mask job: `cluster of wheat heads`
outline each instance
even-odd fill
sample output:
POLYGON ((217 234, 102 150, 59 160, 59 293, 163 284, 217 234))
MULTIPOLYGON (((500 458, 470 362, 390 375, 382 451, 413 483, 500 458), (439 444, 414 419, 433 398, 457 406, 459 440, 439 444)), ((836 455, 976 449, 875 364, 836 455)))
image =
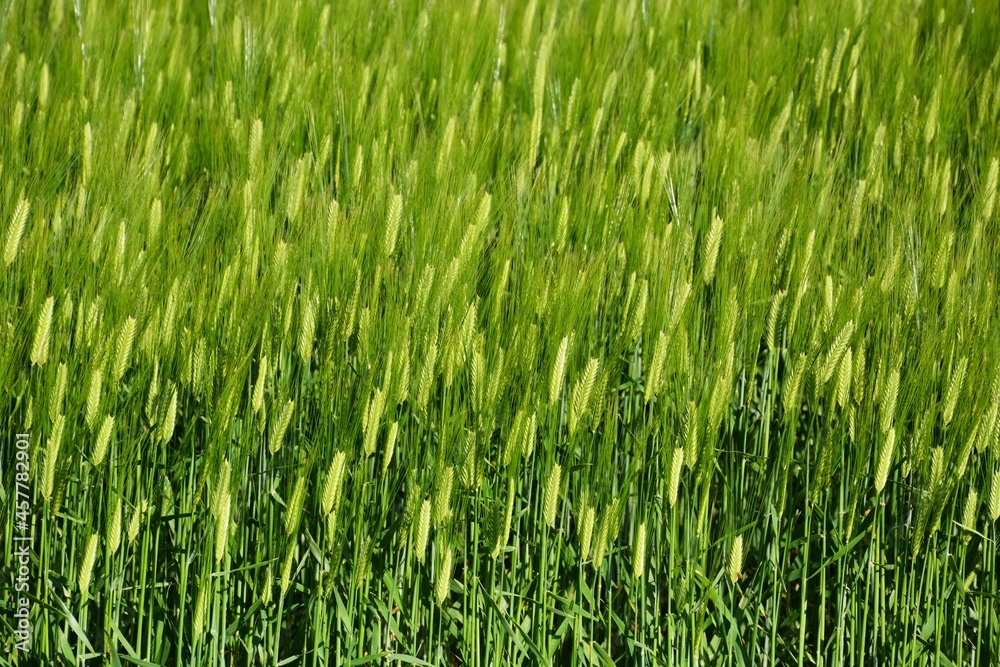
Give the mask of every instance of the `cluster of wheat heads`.
POLYGON ((1000 589, 996 576, 1000 507, 1000 349, 998 318, 1000 103, 1000 19, 987 2, 954 0, 588 3, 406 1, 378 9, 359 3, 15 0, 0 4, 0 346, 3 586, 0 664, 300 665, 990 664, 1000 657, 1000 589), (13 649, 14 434, 31 434, 31 653, 13 649))

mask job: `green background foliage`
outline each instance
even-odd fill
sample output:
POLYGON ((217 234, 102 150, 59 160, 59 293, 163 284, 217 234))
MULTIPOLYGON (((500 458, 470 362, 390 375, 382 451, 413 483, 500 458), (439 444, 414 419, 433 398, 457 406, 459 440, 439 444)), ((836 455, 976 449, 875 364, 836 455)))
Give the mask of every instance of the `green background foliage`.
POLYGON ((1 664, 225 665, 994 664, 1000 654, 996 537, 1000 503, 1000 338, 997 333, 1000 17, 993 2, 926 1, 396 2, 383 6, 346 2, 15 0, 0 4, 0 416, 3 422, 1 664), (32 653, 14 651, 14 433, 32 433, 32 653))

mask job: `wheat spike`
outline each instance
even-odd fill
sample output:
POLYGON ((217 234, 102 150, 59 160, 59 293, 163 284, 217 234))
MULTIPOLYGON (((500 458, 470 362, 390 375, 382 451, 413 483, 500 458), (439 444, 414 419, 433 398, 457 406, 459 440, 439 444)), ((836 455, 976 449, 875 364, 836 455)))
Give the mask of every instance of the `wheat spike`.
MULTIPOLYGON (((970 572, 963 582, 964 589, 968 591, 972 590, 979 573, 979 568, 974 568, 970 572)), ((964 535, 963 540, 967 543, 971 537, 970 535, 964 535)))
POLYGON ((731 583, 735 585, 741 576, 744 554, 743 536, 740 534, 735 537, 731 546, 727 564, 727 571, 731 583))
POLYGON ((978 439, 982 423, 980 420, 976 425, 960 450, 956 462, 956 467, 955 474, 957 479, 961 479, 965 474, 970 456, 978 439))
POLYGON ((251 177, 259 173, 261 163, 263 126, 260 118, 256 118, 252 124, 248 147, 248 161, 251 177))
POLYGON ((648 303, 648 293, 649 289, 648 280, 643 280, 638 302, 629 319, 628 340, 631 344, 639 340, 645 320, 648 303))
POLYGON ((834 314, 835 300, 833 282, 832 276, 827 272, 824 282, 823 300, 822 323, 822 327, 824 331, 828 329, 832 323, 834 314))
POLYGON ((394 421, 390 426, 387 436, 383 457, 381 472, 381 476, 385 477, 393 456, 396 440, 398 436, 399 426, 398 421, 394 421))
POLYGON ((267 366, 268 362, 266 354, 261 359, 256 384, 255 382, 252 398, 252 408, 254 413, 259 413, 263 406, 264 385, 267 374, 267 366))
POLYGON ((1000 468, 993 473, 989 488, 988 502, 990 517, 995 522, 1000 516, 1000 468))
POLYGON ((620 332, 623 334, 626 332, 628 320, 628 313, 632 307, 637 279, 637 274, 634 270, 629 277, 622 309, 622 319, 620 332))
POLYGON ((201 393, 204 387, 205 373, 205 364, 206 350, 204 338, 198 337, 190 358, 190 376, 189 383, 192 390, 201 393))
POLYGON ((484 192, 481 198, 475 214, 474 224, 477 230, 483 230, 488 223, 492 205, 492 195, 488 192, 484 192))
POLYGON ((893 370, 885 381, 880 402, 880 426, 883 433, 887 434, 893 422, 894 418, 900 380, 900 370, 898 367, 893 370))
POLYGON ((460 482, 464 488, 474 488, 478 487, 479 481, 479 459, 477 455, 476 433, 470 429, 466 433, 462 450, 463 451, 462 460, 460 471, 460 482))
POLYGON ((298 340, 299 353, 304 363, 308 363, 312 354, 316 331, 316 301, 312 298, 307 298, 304 308, 302 318, 299 341, 298 340))
MULTIPOLYGON (((175 509, 174 502, 174 494, 168 475, 162 476, 162 490, 160 510, 160 514, 161 518, 167 517, 172 515, 175 509)), ((171 527, 174 521, 171 521, 171 527)))
POLYGON ((103 383, 103 370, 99 367, 92 373, 90 382, 86 406, 86 416, 85 420, 88 428, 93 428, 97 420, 103 383))
MULTIPOLYGON (((397 405, 404 403, 409 397, 411 374, 410 338, 409 333, 407 333, 400 358, 398 375, 399 379, 396 388, 395 403, 397 405)), ((406 328, 409 330, 409 323, 406 328)))
POLYGON ((685 462, 689 468, 694 466, 698 459, 699 453, 699 429, 697 407, 694 401, 688 401, 685 414, 684 427, 684 440, 685 462))
POLYGON ((115 383, 119 383, 127 369, 135 337, 136 321, 134 317, 128 317, 121 328, 116 346, 115 363, 113 367, 112 377, 115 383))
POLYGON ((327 237, 331 240, 336 238, 339 225, 341 219, 339 202, 335 199, 331 199, 330 203, 328 207, 326 223, 327 225, 327 237))
POLYGON ((993 449, 997 442, 998 432, 998 426, 1000 426, 1000 401, 992 404, 988 411, 983 415, 980 429, 982 436, 978 441, 977 450, 981 453, 987 449, 993 449))
POLYGON ((866 358, 865 354, 864 341, 862 340, 853 356, 853 372, 854 402, 860 405, 865 396, 865 388, 866 358))
POLYGON ((491 554, 492 559, 496 559, 507 543, 510 534, 515 495, 515 486, 513 477, 508 479, 508 487, 504 522, 502 530, 498 536, 493 550, 491 554))
POLYGON ((874 403, 881 405, 885 402, 886 398, 887 372, 885 366, 884 360, 880 358, 875 369, 875 381, 872 387, 874 403))
POLYGON ((638 580, 642 579, 644 571, 646 544, 646 522, 641 522, 636 530, 633 554, 633 577, 638 580))
POLYGON ((949 264, 951 259, 955 240, 955 235, 952 229, 945 237, 944 241, 939 248, 934 265, 932 283, 937 290, 941 290, 944 286, 948 273, 949 264))
POLYGON ((974 490, 970 490, 968 494, 966 502, 963 509, 962 520, 962 526, 969 530, 975 530, 976 518, 978 511, 978 492, 974 490))
POLYGON ((773 352, 777 352, 777 332, 778 322, 781 306, 787 292, 783 290, 776 293, 772 298, 766 322, 766 343, 769 351, 773 352))
POLYGON ((291 536, 298 528, 304 503, 305 495, 305 487, 306 477, 300 474, 296 481, 293 492, 286 509, 286 513, 284 519, 284 528, 286 536, 291 536))
POLYGON ((148 234, 150 239, 154 241, 157 239, 162 219, 162 204, 160 198, 155 198, 151 205, 148 223, 148 234))
POLYGON ((878 459, 875 477, 875 488, 876 494, 880 494, 886 483, 891 466, 896 437, 896 433, 895 428, 890 428, 888 433, 879 451, 878 459))
POLYGON ((44 303, 40 312, 31 348, 30 359, 33 365, 41 366, 45 364, 48 358, 49 344, 54 304, 54 298, 50 295, 44 303))
POLYGON ((4 262, 5 266, 11 265, 17 257, 22 239, 25 231, 27 219, 30 211, 30 203, 22 197, 18 202, 16 206, 6 235, 4 249, 4 262))
MULTIPOLYGON (((218 496, 219 498, 215 512, 216 517, 215 548, 214 553, 215 563, 221 562, 228 549, 228 534, 230 522, 231 504, 230 490, 227 483, 224 487, 220 485, 218 496)), ((224 464, 228 468, 228 461, 224 464)))
POLYGON ((565 249, 568 237, 569 199, 565 196, 562 197, 559 215, 557 220, 556 245, 557 252, 561 253, 565 249))
POLYGON ((667 334, 672 336, 678 325, 692 290, 692 283, 688 280, 677 289, 670 311, 670 317, 667 329, 667 334))
POLYGON ((525 160, 525 173, 529 173, 534 167, 538 158, 538 155, 542 133, 543 119, 543 115, 541 109, 536 109, 532 116, 530 139, 528 145, 528 151, 525 160))
POLYGON ((469 352, 471 351, 477 329, 478 307, 478 299, 474 299, 469 303, 462 321, 461 332, 457 350, 462 364, 469 358, 469 352))
POLYGON ((439 478, 438 483, 436 486, 434 500, 434 516, 435 524, 442 524, 452 515, 451 504, 451 499, 454 476, 454 466, 449 466, 443 470, 439 478))
POLYGON ((435 592, 436 598, 439 604, 443 604, 448 595, 452 578, 453 560, 453 551, 451 546, 444 548, 441 564, 436 583, 435 592))
POLYGON ((107 527, 107 540, 109 551, 112 555, 116 553, 121 543, 122 515, 122 508, 121 497, 116 499, 114 507, 109 516, 107 527))
POLYGON ((805 372, 808 365, 805 353, 801 353, 790 378, 783 399, 783 408, 787 419, 798 414, 800 406, 800 393, 805 372))
POLYGON ((384 245, 386 257, 391 257, 395 250, 402 217, 402 198, 400 194, 394 194, 392 198, 388 209, 384 245))
POLYGON ((342 451, 338 451, 334 456, 325 477, 321 503, 321 507, 325 515, 329 515, 334 512, 339 505, 346 457, 346 453, 342 451))
POLYGON ((943 482, 944 466, 944 453, 942 447, 934 447, 931 452, 931 461, 930 490, 932 495, 940 489, 943 482))
POLYGON ((178 397, 177 388, 175 387, 172 392, 171 398, 167 408, 165 417, 160 430, 160 439, 161 443, 166 443, 172 438, 175 427, 178 397))
POLYGON ((57 373, 57 379, 50 398, 49 409, 49 416, 50 420, 54 421, 58 414, 63 413, 63 407, 68 377, 67 372, 67 367, 65 363, 60 363, 57 373))
POLYGON ((90 123, 88 122, 84 126, 81 174, 82 185, 87 186, 90 180, 93 170, 93 135, 90 123))
POLYGON ((982 194, 982 201, 981 216, 984 223, 989 221, 992 217, 998 188, 998 180, 1000 180, 1000 160, 995 157, 991 160, 982 194))
POLYGON ((569 336, 564 336, 558 349, 551 376, 549 388, 549 402, 550 406, 554 406, 559 400, 562 390, 564 380, 569 341, 569 336))
POLYGON ((11 123, 12 127, 12 133, 15 138, 19 137, 24 118, 24 103, 22 100, 18 100, 15 106, 14 111, 13 118, 11 123))
POLYGON ((431 518, 431 503, 429 499, 425 499, 421 504, 415 545, 416 557, 419 563, 423 563, 425 557, 430 530, 431 518))
POLYGON ((719 375, 714 384, 709 405, 708 428, 710 433, 715 432, 720 426, 726 405, 729 399, 733 380, 733 367, 735 352, 734 344, 731 340, 725 358, 726 362, 724 366, 720 364, 719 375))
POLYGON ((292 579, 292 568, 294 564, 295 556, 295 543, 291 542, 282 567, 280 586, 281 597, 284 598, 291 583, 292 579))
POLYGON ((90 537, 85 548, 78 577, 78 587, 83 597, 84 602, 88 599, 90 583, 94 564, 96 559, 97 548, 99 543, 99 536, 95 531, 90 537))
POLYGON ((371 536, 366 536, 359 547, 357 557, 356 565, 352 574, 353 584, 356 588, 360 588, 368 579, 371 573, 371 544, 372 540, 371 536))
POLYGON ((852 376, 853 354, 851 349, 847 349, 842 358, 839 366, 836 389, 836 399, 837 403, 842 409, 846 407, 850 399, 850 392, 852 376))
POLYGON ((483 408, 485 376, 486 372, 485 366, 486 366, 481 346, 477 346, 473 353, 470 366, 471 384, 471 406, 476 414, 481 413, 483 408))
POLYGON ((568 427, 570 435, 574 434, 581 419, 588 410, 598 370, 598 359, 591 358, 583 373, 574 386, 571 396, 568 427))
POLYGON ((204 633, 204 622, 208 607, 208 596, 211 578, 202 578, 199 587, 192 624, 192 632, 195 638, 199 638, 204 633))
POLYGON ((427 355, 421 374, 418 386, 417 401, 417 406, 421 411, 425 411, 429 398, 431 389, 436 376, 435 369, 438 353, 437 336, 435 332, 435 338, 428 348, 427 355))
POLYGON ((850 339, 853 335, 855 326, 854 321, 850 320, 842 329, 834 341, 828 353, 826 362, 822 368, 820 375, 820 385, 824 384, 832 377, 849 345, 850 339))
POLYGON ((651 360, 644 390, 644 400, 648 404, 651 398, 658 394, 667 351, 667 337, 664 331, 660 331, 654 351, 651 360))
POLYGON ((307 157, 302 157, 297 160, 295 166, 290 186, 286 210, 288 220, 294 223, 297 221, 302 207, 302 201, 304 196, 307 177, 308 163, 307 157))
POLYGON ((113 415, 107 415, 103 421, 99 430, 92 457, 94 466, 100 466, 104 460, 107 453, 108 447, 111 437, 115 419, 113 415))
POLYGON ((218 478, 211 494, 210 510, 213 516, 219 517, 225 504, 229 502, 232 469, 229 460, 224 460, 220 466, 218 472, 218 478))
POLYGON ((142 522, 144 505, 146 501, 142 499, 136 506, 133 511, 127 530, 127 539, 129 544, 131 544, 137 539, 142 522))
POLYGON ((711 225, 709 230, 705 238, 702 254, 703 278, 705 285, 710 285, 714 279, 717 265, 719 251, 721 244, 723 229, 723 221, 713 209, 711 225))
POLYGON ((966 374, 968 361, 968 357, 963 357, 959 362, 953 372, 949 382, 943 402, 944 406, 943 411, 943 424, 946 426, 951 422, 964 382, 966 374))
POLYGON ((64 416, 60 413, 54 423, 47 442, 45 459, 43 471, 42 487, 41 492, 44 499, 49 500, 52 496, 55 485, 55 475, 58 462, 65 422, 64 416))
POLYGON ((534 450, 537 433, 537 413, 533 413, 529 419, 524 429, 523 436, 523 441, 521 445, 521 457, 526 460, 530 458, 534 450))
POLYGON ((685 461, 685 449, 681 447, 674 448, 671 464, 668 488, 668 498, 669 506, 673 507, 676 503, 678 495, 681 471, 685 461))
POLYGON ((554 36, 552 32, 546 32, 542 39, 541 45, 538 52, 532 89, 533 109, 538 110, 542 108, 544 97, 547 66, 551 50, 552 42, 554 36))
POLYGON ((274 581, 273 578, 273 572, 270 564, 266 568, 264 582, 261 592, 261 602, 266 606, 270 604, 272 597, 274 581))
MULTIPOLYGON (((164 310, 161 329, 161 335, 160 340, 163 345, 168 345, 172 342, 175 323, 177 304, 179 297, 180 282, 179 279, 175 279, 164 310)), ((87 338, 90 338, 89 333, 87 338)))
POLYGON ((596 511, 594 507, 588 507, 584 513, 580 534, 580 546, 581 562, 586 562, 590 554, 596 518, 596 511))
POLYGON ((285 405, 278 419, 274 424, 269 442, 269 451, 273 454, 279 451, 288 428, 290 424, 294 408, 295 401, 290 398, 285 405))
POLYGON ((544 492, 544 521, 547 526, 552 527, 555 521, 560 493, 561 479, 561 474, 562 470, 560 464, 556 463, 551 469, 544 492))
POLYGON ((451 116, 446 125, 443 137, 439 144, 440 148, 436 165, 436 172, 439 178, 443 175, 447 167, 455 135, 457 120, 456 116, 451 116))
POLYGON ((380 423, 385 404, 385 396, 382 389, 378 389, 373 396, 363 419, 364 436, 363 449, 366 457, 370 456, 374 453, 377 436, 380 427, 380 423))
POLYGON ((593 542, 593 564, 595 569, 599 570, 603 564, 603 560, 607 550, 610 530, 611 516, 611 508, 605 508, 598 531, 593 542))

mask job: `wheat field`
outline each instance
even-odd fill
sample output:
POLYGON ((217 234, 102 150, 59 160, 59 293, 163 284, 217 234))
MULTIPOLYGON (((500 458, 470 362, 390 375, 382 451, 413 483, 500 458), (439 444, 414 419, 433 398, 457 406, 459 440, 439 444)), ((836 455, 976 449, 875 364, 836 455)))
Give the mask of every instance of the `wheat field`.
POLYGON ((441 665, 811 665, 996 665, 1000 659, 1000 218, 1000 12, 991 0, 630 0, 614 1, 396 0, 386 5, 318 0, 8 0, 0 3, 0 554, 0 665, 280 666, 441 665))

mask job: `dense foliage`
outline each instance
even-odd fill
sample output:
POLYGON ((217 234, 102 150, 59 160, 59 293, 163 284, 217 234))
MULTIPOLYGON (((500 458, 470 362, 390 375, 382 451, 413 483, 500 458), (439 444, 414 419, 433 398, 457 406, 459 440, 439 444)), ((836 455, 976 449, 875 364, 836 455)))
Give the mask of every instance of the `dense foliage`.
POLYGON ((994 3, 975 0, 476 2, 171 1, 11 0, 0 3, 0 410, 3 428, 1 664, 224 665, 995 664, 1000 657, 1000 589, 996 574, 1000 508, 1000 211, 1000 16, 994 3), (15 650, 15 434, 30 434, 31 618, 31 653, 15 650))

